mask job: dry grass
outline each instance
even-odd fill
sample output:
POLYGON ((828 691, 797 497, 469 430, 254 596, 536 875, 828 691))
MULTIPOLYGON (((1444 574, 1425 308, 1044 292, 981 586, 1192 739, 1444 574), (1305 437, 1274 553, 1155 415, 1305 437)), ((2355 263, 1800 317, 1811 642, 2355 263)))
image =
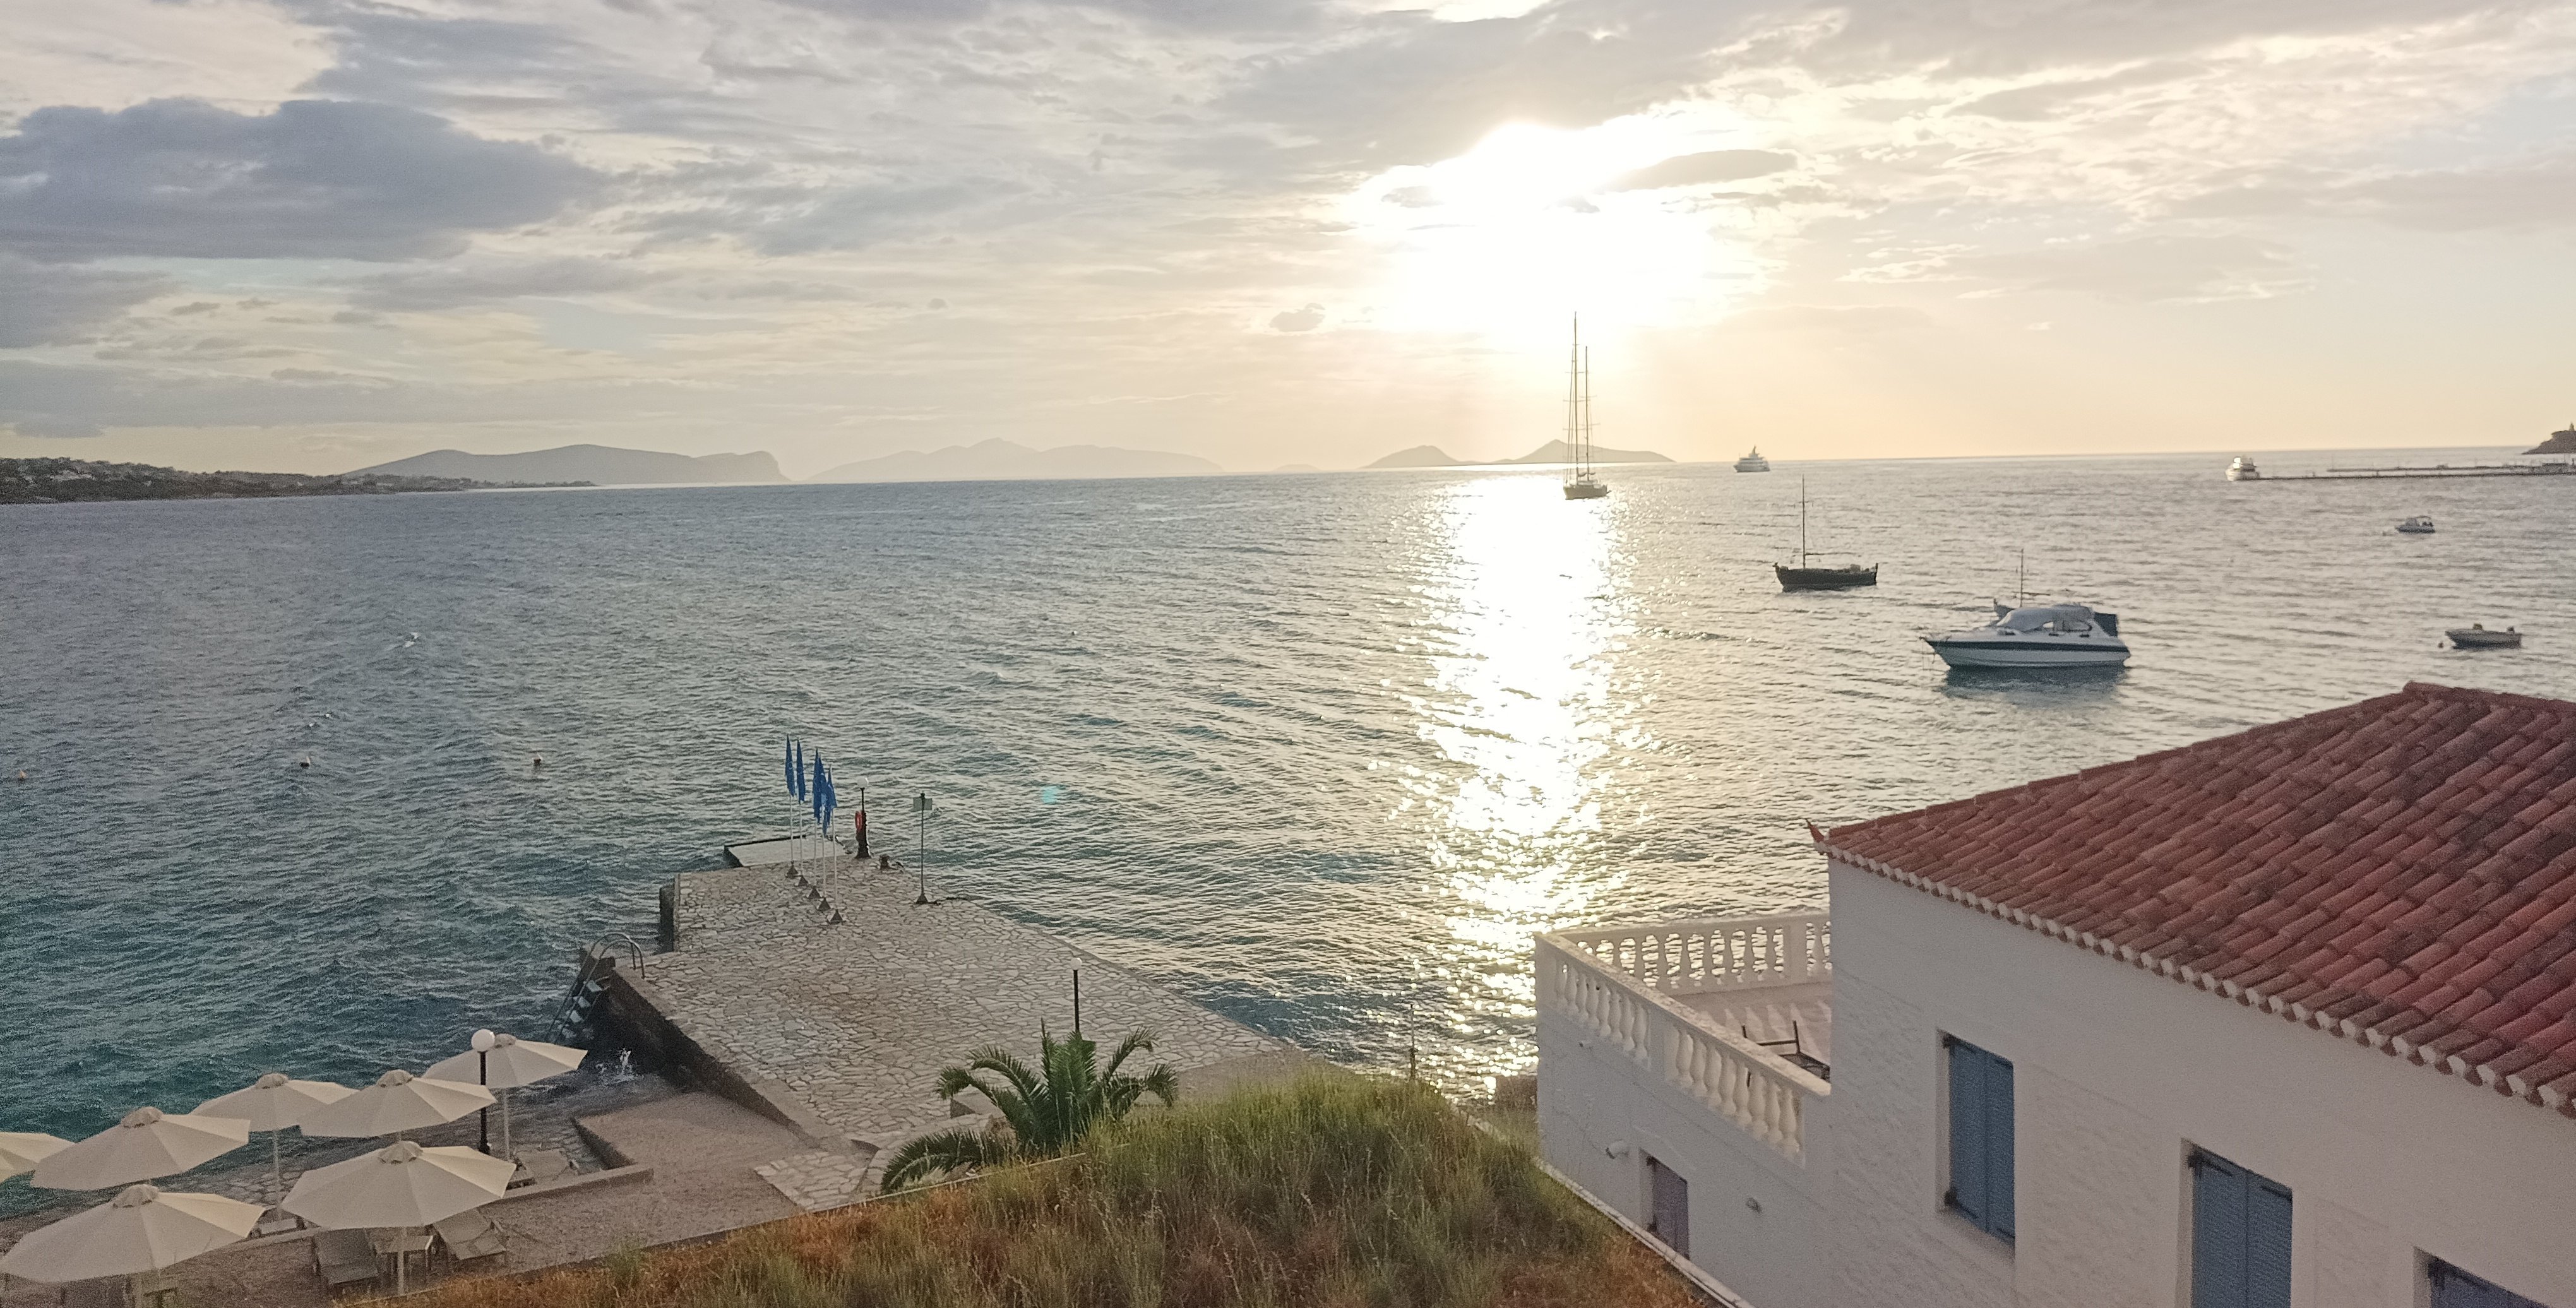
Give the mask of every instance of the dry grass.
POLYGON ((622 1256, 608 1265, 517 1281, 464 1282, 414 1300, 426 1308, 1327 1308, 1500 1305, 1516 1308, 1689 1308, 1698 1302, 1664 1266, 1540 1172, 1524 1147, 1482 1133, 1426 1088, 1398 1081, 1319 1075, 1129 1121, 1094 1135, 1083 1156, 919 1194, 753 1228, 718 1244, 622 1256))

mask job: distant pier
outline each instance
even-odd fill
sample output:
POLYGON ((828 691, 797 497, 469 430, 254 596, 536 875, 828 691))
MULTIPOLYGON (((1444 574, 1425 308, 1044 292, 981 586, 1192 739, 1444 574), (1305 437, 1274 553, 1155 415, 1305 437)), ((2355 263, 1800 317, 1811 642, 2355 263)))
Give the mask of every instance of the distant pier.
POLYGON ((825 840, 730 846, 727 857, 746 866, 681 874, 663 888, 664 953, 616 956, 595 1019, 603 1036, 794 1131, 812 1151, 766 1164, 759 1173, 801 1208, 824 1209, 873 1193, 883 1157, 912 1135, 949 1126, 975 1105, 951 1105, 935 1092, 937 1073, 995 1044, 1034 1063, 1040 1022, 1060 1036, 1073 1028, 1072 973, 1081 969, 1082 1028, 1104 1051, 1137 1027, 1156 1032, 1156 1051, 1131 1061, 1131 1072, 1165 1061, 1181 1073, 1185 1096, 1234 1082, 1288 1075, 1308 1062, 1300 1052, 1052 937, 959 897, 919 906, 912 871, 855 859, 825 840))
POLYGON ((2532 477, 2565 476, 2576 471, 2576 462, 2551 462, 2524 464, 2485 464, 2401 466, 2280 473, 2264 472, 2258 475, 2234 479, 2248 483, 2336 480, 2421 479, 2453 479, 2483 477, 2532 477))

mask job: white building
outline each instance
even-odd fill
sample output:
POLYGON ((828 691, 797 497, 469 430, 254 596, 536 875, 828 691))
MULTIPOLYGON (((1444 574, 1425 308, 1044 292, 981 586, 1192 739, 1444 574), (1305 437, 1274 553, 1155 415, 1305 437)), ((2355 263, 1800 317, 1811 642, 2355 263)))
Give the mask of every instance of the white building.
POLYGON ((1537 941, 1540 1121, 1547 1159, 1761 1308, 2576 1308, 2576 769, 2576 704, 2412 684, 2402 693, 2158 755, 1824 833, 1831 913, 1690 921, 1553 933, 1537 941))

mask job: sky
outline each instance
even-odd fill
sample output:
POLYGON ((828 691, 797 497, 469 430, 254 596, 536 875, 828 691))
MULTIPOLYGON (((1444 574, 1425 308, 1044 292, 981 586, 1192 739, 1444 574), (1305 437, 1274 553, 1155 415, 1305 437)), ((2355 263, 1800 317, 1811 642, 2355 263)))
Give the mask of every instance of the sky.
POLYGON ((1603 444, 1689 458, 1830 458, 2528 444, 2576 418, 2576 4, 2435 0, 1461 0, 1426 11, 1322 0, 0 0, 0 454, 332 473, 442 447, 495 453, 585 442, 696 453, 768 449, 794 477, 858 458, 986 440, 1178 450, 1239 470, 1353 466, 1425 442, 1467 459, 1518 455, 1559 433, 1570 315, 1582 313, 1603 444))

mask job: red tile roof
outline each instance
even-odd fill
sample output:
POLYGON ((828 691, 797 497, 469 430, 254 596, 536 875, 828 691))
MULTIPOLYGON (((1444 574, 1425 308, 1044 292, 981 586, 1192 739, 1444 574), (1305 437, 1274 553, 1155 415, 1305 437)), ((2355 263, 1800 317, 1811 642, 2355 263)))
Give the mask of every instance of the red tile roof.
POLYGON ((1842 861, 2330 1033, 2576 1116, 2576 703, 2413 683, 2400 693, 2104 767, 1832 830, 1821 843, 1842 861))

